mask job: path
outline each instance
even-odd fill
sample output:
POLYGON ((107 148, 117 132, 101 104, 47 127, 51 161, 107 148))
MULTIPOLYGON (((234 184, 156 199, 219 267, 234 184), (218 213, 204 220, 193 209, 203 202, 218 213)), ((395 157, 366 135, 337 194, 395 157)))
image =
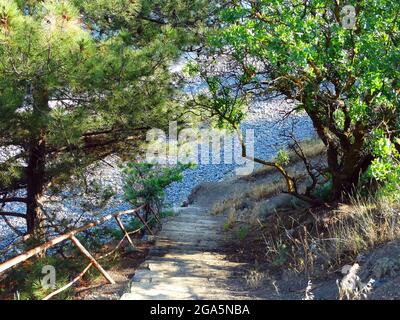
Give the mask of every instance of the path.
POLYGON ((229 235, 224 234, 223 229, 224 216, 210 216, 208 208, 200 207, 177 208, 177 215, 166 220, 163 224, 162 230, 157 236, 156 244, 150 251, 148 258, 137 271, 131 283, 130 293, 123 294, 121 300, 145 300, 208 299, 212 300, 235 299, 248 299, 253 298, 245 291, 243 283, 247 265, 227 260, 225 245, 229 243, 229 235))
POLYGON ((146 261, 140 266, 131 282, 129 292, 124 294, 121 299, 126 300, 149 300, 164 299, 168 300, 183 299, 235 300, 276 298, 274 291, 268 292, 247 288, 246 275, 255 267, 246 263, 239 263, 228 258, 236 248, 232 233, 223 231, 223 227, 227 217, 222 215, 215 216, 210 214, 214 205, 218 202, 236 193, 243 193, 249 191, 257 185, 271 182, 279 176, 275 173, 268 173, 253 179, 239 179, 233 177, 220 182, 203 183, 193 190, 189 197, 190 207, 176 209, 176 216, 168 218, 163 221, 162 231, 158 235, 155 245, 150 251, 146 261))

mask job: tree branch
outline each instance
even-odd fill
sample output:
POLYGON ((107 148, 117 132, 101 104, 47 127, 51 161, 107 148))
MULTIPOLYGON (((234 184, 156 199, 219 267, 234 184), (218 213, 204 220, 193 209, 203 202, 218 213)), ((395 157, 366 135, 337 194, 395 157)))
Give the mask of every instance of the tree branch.
POLYGON ((26 203, 27 201, 27 199, 25 198, 16 197, 12 197, 10 198, 6 198, 0 199, 0 202, 1 204, 15 202, 26 203))
POLYGON ((13 230, 14 233, 18 236, 23 236, 24 234, 17 229, 17 228, 13 226, 9 220, 8 220, 6 216, 1 216, 6 224, 7 224, 10 229, 13 230))
POLYGON ((0 212, 0 216, 5 216, 14 217, 26 219, 26 215, 24 214, 12 212, 0 212))

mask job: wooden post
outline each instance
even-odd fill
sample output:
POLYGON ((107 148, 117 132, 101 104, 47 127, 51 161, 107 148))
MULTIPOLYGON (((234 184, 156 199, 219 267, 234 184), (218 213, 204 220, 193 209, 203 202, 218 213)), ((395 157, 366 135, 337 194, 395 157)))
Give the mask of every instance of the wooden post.
POLYGON ((78 248, 93 264, 98 270, 107 280, 110 284, 115 284, 115 282, 107 272, 107 271, 103 269, 103 268, 94 258, 90 253, 80 242, 73 234, 70 238, 72 241, 78 248))
POLYGON ((161 221, 160 218, 157 212, 152 208, 151 204, 148 204, 149 211, 150 210, 153 214, 154 216, 157 221, 157 223, 159 223, 160 225, 161 221))
POLYGON ((124 234, 126 238, 127 238, 133 249, 135 249, 134 243, 133 242, 130 236, 126 230, 121 220, 117 215, 115 218, 121 230, 124 234))
POLYGON ((142 223, 143 224, 144 224, 148 231, 149 231, 151 235, 155 235, 154 234, 151 229, 147 223, 140 214, 141 213, 136 212, 134 213, 142 223))
MULTIPOLYGON (((128 210, 105 216, 96 221, 90 223, 67 233, 56 237, 39 246, 24 252, 17 256, 0 264, 0 274, 5 271, 38 254, 64 241, 71 239, 71 236, 73 236, 91 228, 102 224, 105 222, 110 220, 116 216, 118 216, 136 213, 141 210, 145 207, 145 204, 135 209, 128 210)), ((24 236, 23 240, 28 238, 24 236)))

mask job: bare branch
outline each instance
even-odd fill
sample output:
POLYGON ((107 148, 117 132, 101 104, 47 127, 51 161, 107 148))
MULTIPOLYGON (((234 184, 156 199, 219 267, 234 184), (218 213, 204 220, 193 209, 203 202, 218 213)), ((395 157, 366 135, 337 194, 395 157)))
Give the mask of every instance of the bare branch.
POLYGON ((1 204, 15 202, 26 203, 27 201, 27 199, 26 198, 16 197, 12 197, 10 198, 4 198, 0 199, 0 202, 1 204))
POLYGON ((0 212, 0 216, 4 216, 15 217, 26 219, 26 215, 24 214, 12 212, 0 212))

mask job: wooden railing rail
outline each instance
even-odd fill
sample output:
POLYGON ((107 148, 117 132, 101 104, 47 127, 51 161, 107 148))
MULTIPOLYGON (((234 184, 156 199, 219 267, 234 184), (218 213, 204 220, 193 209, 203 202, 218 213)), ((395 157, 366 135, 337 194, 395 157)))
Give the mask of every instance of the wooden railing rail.
POLYGON ((152 236, 153 232, 149 224, 152 220, 160 221, 160 218, 155 210, 153 210, 149 204, 146 204, 134 209, 123 211, 108 215, 62 235, 56 237, 50 240, 45 243, 27 251, 11 259, 0 264, 0 273, 12 268, 34 256, 35 256, 64 241, 69 240, 76 246, 81 253, 87 257, 90 263, 88 265, 82 272, 69 283, 53 292, 44 298, 43 300, 47 300, 62 292, 70 287, 85 275, 89 269, 93 266, 104 276, 109 283, 115 284, 115 282, 106 270, 99 264, 98 260, 105 258, 115 252, 121 245, 126 238, 133 248, 134 244, 130 236, 131 235, 140 231, 145 228, 146 228, 152 236), (96 259, 91 254, 76 237, 79 233, 102 224, 112 219, 115 219, 123 234, 123 238, 112 251, 96 259), (132 215, 132 214, 136 216, 143 225, 136 230, 129 232, 126 230, 120 217, 124 215, 132 215), (140 215, 140 211, 144 209, 151 212, 152 216, 147 220, 140 215))

